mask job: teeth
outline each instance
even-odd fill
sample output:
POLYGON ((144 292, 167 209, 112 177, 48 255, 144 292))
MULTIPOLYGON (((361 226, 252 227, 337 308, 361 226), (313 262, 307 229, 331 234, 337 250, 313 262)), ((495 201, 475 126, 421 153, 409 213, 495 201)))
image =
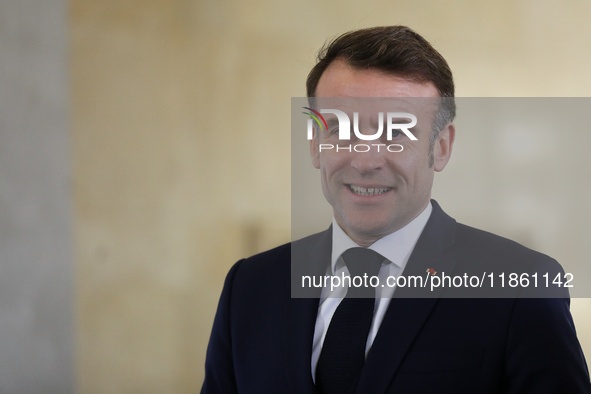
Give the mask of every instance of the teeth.
POLYGON ((387 192, 392 189, 390 188, 366 188, 360 187, 353 185, 349 185, 349 187, 354 193, 359 195, 368 196, 382 194, 387 192))

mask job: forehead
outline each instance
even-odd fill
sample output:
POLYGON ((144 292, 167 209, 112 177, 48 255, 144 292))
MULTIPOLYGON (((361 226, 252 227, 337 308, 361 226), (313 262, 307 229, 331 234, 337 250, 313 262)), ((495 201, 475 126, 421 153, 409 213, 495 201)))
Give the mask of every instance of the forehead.
POLYGON ((415 82, 395 75, 387 74, 380 70, 374 69, 357 69, 350 66, 342 60, 337 59, 330 64, 322 75, 316 89, 316 97, 439 97, 437 90, 432 82, 415 82))
MULTIPOLYGON (((375 117, 375 112, 402 112, 414 114, 419 120, 419 127, 430 125, 435 112, 439 107, 439 95, 437 90, 431 82, 414 82, 398 76, 385 73, 376 69, 368 69, 362 70, 351 67, 342 60, 335 60, 324 72, 318 84, 316 91, 316 102, 319 108, 335 108, 347 113, 351 120, 353 112, 371 114, 375 117)), ((331 118, 330 113, 327 118, 331 118)))

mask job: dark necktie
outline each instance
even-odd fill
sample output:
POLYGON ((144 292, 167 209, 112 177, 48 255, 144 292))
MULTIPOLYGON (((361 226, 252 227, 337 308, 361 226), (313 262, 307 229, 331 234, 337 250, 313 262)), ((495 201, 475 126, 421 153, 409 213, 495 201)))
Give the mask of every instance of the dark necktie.
POLYGON ((376 252, 366 248, 354 248, 346 251, 342 256, 352 279, 356 276, 363 278, 364 274, 367 274, 368 287, 360 286, 361 287, 350 286, 345 297, 335 311, 327 331, 317 366, 316 375, 316 386, 320 394, 344 394, 350 392, 357 383, 365 361, 365 351, 368 335, 373 317, 375 298, 375 289, 369 285, 369 278, 378 274, 381 264, 385 258, 376 252))

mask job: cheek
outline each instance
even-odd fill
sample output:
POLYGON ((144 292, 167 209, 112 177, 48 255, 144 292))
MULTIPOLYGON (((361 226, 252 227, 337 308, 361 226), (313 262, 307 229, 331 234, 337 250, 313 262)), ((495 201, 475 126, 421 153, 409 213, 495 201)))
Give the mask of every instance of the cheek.
POLYGON ((347 167, 346 154, 330 152, 326 152, 320 156, 320 160, 321 168, 323 175, 329 179, 334 175, 338 173, 342 170, 347 167))
POLYGON ((393 166, 405 171, 405 172, 414 167, 416 167, 418 160, 418 150, 413 146, 404 146, 403 150, 399 152, 387 152, 387 161, 393 166))
POLYGON ((405 178, 406 182, 411 185, 416 183, 420 183, 423 179, 427 179, 429 171, 428 158, 428 150, 423 151, 418 147, 412 146, 410 147, 406 147, 402 152, 396 153, 391 153, 388 161, 393 173, 405 178))

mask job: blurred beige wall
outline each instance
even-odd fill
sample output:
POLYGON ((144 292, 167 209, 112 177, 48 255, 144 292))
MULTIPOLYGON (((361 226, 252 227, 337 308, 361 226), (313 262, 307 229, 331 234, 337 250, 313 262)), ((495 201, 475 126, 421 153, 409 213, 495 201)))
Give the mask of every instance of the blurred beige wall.
MULTIPOLYGON (((70 4, 70 59, 74 172, 77 352, 78 389, 82 393, 185 393, 198 391, 202 381, 205 350, 224 276, 235 260, 290 240, 290 97, 305 95, 304 82, 316 52, 326 39, 354 28, 388 24, 407 24, 422 34, 448 59, 456 78, 458 96, 585 96, 591 93, 590 63, 591 5, 587 0, 559 1, 372 1, 370 5, 352 1, 326 1, 322 2, 170 0, 73 0, 70 4)), ((585 320, 591 308, 584 299, 572 302, 581 337, 591 357, 591 322, 585 320)), ((450 213, 470 224, 487 228, 487 222, 473 222, 457 203, 450 213)))

